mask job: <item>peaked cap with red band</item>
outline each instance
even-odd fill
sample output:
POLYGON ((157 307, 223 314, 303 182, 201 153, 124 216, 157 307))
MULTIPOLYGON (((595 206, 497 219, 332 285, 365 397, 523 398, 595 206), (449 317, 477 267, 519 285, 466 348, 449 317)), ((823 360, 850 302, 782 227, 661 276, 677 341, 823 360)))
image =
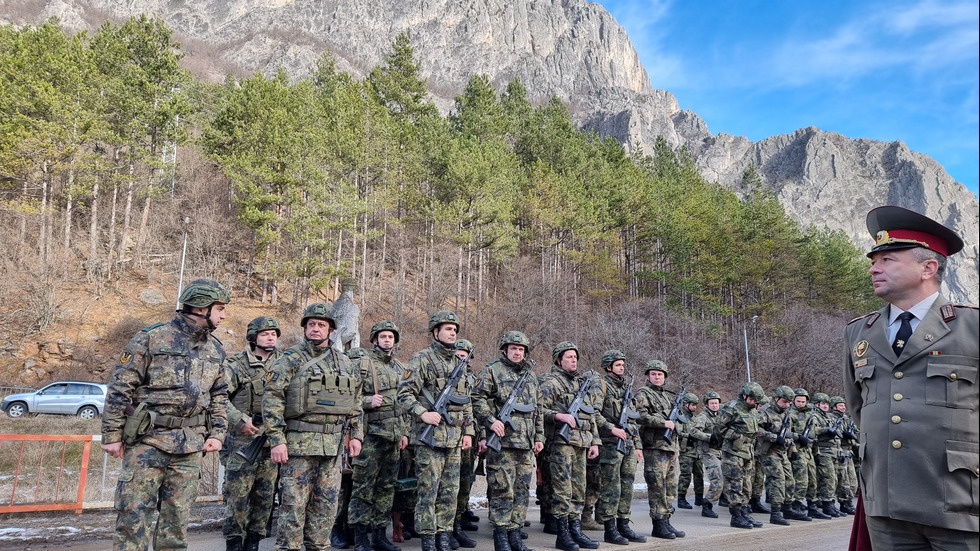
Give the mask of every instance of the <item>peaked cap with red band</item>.
POLYGON ((898 206, 882 206, 871 210, 867 216, 867 227, 876 244, 866 256, 870 257, 874 253, 881 251, 921 247, 933 250, 947 257, 960 251, 964 245, 962 239, 951 229, 919 213, 898 206))

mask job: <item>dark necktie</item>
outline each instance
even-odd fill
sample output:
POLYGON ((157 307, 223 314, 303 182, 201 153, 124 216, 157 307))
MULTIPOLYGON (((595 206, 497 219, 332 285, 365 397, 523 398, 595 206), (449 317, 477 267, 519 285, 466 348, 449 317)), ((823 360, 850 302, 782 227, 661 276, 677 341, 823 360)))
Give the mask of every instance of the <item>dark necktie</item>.
POLYGON ((902 321, 892 346, 896 356, 901 356, 903 350, 908 340, 911 336, 913 331, 910 322, 915 316, 909 312, 904 312, 897 317, 902 321))

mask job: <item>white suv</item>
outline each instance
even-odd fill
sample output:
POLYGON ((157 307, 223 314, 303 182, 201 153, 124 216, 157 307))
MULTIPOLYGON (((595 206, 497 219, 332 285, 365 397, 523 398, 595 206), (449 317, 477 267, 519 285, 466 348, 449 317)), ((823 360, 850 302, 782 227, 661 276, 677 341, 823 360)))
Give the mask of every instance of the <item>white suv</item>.
POLYGON ((17 418, 29 414, 45 413, 56 414, 76 415, 84 419, 92 419, 103 413, 107 388, 104 384, 71 381, 53 383, 35 392, 15 394, 4 397, 0 406, 0 410, 5 411, 9 417, 17 418))

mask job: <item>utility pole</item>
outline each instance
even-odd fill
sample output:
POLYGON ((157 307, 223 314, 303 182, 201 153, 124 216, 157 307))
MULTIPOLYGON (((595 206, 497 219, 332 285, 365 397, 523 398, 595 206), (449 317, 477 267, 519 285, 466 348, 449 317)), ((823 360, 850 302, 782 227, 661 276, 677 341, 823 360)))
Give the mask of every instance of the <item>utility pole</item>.
MULTIPOLYGON (((746 322, 743 326, 743 335, 745 351, 746 366, 747 378, 747 382, 752 382, 750 365, 749 350, 747 336, 747 327, 748 323, 746 322)), ((754 324, 759 315, 754 315, 750 321, 754 324)))

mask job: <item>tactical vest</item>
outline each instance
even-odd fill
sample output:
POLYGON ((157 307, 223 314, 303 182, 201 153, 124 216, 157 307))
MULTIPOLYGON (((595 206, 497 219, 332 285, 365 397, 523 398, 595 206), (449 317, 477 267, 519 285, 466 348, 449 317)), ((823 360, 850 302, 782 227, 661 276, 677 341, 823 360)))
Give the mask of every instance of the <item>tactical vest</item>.
POLYGON ((327 414, 332 415, 348 415, 360 404, 355 397, 358 381, 344 368, 337 352, 331 348, 327 352, 306 362, 292 379, 285 393, 285 407, 284 418, 294 419, 309 415, 327 414), (333 356, 333 363, 340 370, 336 372, 331 369, 325 369, 322 361, 329 355, 333 356))
POLYGON ((248 376, 252 366, 249 361, 248 352, 244 352, 234 359, 233 368, 239 377, 239 385, 234 395, 229 396, 230 401, 238 410, 247 415, 259 414, 262 410, 262 402, 265 383, 264 379, 265 371, 261 366, 255 370, 255 375, 248 376))

